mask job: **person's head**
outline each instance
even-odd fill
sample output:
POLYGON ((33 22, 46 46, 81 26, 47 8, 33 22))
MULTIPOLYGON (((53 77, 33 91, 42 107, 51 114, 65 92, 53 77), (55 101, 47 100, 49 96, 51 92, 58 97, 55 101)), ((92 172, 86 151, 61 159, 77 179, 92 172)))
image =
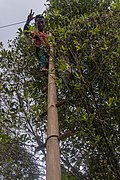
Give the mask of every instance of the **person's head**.
POLYGON ((43 32, 45 23, 44 18, 44 16, 42 15, 36 15, 35 18, 35 24, 38 30, 42 32, 43 32))

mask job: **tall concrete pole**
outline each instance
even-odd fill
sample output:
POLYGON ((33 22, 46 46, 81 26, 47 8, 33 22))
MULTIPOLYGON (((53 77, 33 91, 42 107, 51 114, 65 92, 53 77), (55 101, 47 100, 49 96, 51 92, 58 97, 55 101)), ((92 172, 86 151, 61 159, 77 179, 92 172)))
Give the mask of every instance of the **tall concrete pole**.
POLYGON ((47 126, 47 139, 46 146, 47 150, 46 165, 46 180, 61 180, 61 175, 60 158, 60 153, 58 137, 59 135, 58 118, 58 113, 56 105, 57 103, 56 89, 55 78, 55 70, 54 63, 52 57, 50 57, 49 61, 49 65, 48 82, 48 109, 47 126))

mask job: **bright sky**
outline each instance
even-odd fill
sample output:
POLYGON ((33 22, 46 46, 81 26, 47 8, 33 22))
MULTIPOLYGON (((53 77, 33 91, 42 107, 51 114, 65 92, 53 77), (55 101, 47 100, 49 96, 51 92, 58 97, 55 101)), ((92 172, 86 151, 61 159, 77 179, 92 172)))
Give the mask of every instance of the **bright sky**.
MULTIPOLYGON (((6 25, 7 25, 24 21, 26 21, 28 15, 31 9, 35 12, 35 16, 36 15, 43 12, 46 8, 44 4, 46 4, 46 0, 0 0, 0 27, 6 25)), ((11 26, 4 28, 0 28, 0 42, 2 41, 4 45, 5 48, 7 48, 7 41, 16 37, 16 33, 18 28, 22 28, 24 27, 24 23, 22 24, 11 26)))

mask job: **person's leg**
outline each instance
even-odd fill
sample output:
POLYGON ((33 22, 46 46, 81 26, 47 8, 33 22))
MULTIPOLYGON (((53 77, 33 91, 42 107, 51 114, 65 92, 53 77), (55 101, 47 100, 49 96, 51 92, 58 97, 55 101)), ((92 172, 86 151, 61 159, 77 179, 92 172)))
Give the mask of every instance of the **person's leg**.
POLYGON ((40 59, 42 68, 46 68, 45 59, 45 54, 43 50, 42 50, 40 59))
POLYGON ((39 61, 40 61, 42 68, 45 68, 46 64, 45 66, 45 53, 40 47, 36 47, 36 56, 39 61))
POLYGON ((49 69, 49 63, 48 65, 49 61, 49 54, 48 56, 47 52, 45 52, 45 65, 46 69, 49 69))

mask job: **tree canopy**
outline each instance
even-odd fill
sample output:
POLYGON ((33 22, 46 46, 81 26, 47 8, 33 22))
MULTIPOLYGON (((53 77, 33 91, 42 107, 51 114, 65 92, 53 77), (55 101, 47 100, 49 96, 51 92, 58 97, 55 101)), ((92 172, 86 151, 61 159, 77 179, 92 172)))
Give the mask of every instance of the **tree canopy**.
MULTIPOLYGON (((118 180, 120 176, 119 169, 119 120, 120 98, 120 28, 119 26, 120 4, 119 0, 112 1, 110 0, 103 1, 97 0, 92 0, 88 1, 84 0, 47 0, 48 6, 45 12, 46 22, 46 30, 52 34, 49 39, 54 51, 52 55, 55 63, 56 71, 57 97, 58 101, 57 105, 59 121, 62 174, 62 180, 96 179, 100 180, 105 179, 109 179, 118 180)), ((18 36, 13 42, 9 42, 9 50, 5 50, 1 44, 1 83, 0 88, 1 92, 1 117, 0 124, 2 128, 0 136, 2 140, 2 147, 7 149, 9 143, 6 144, 6 136, 13 137, 8 139, 13 145, 15 153, 17 145, 17 153, 20 154, 22 147, 26 148, 29 146, 32 154, 39 155, 39 162, 43 162, 43 167, 39 174, 39 178, 44 178, 45 159, 44 158, 46 153, 45 146, 46 139, 47 99, 47 75, 40 72, 40 65, 34 55, 34 49, 30 38, 26 38, 21 30, 18 30, 18 36), (18 139, 20 146, 15 144, 18 139)), ((2 152, 5 160, 8 164, 6 153, 2 152)), ((25 148, 22 152, 26 153, 25 148)), ((28 152, 27 157, 31 154, 28 152)), ((33 167, 36 164, 32 163, 33 167)), ((12 152, 10 156, 12 159, 12 152)), ((17 167, 19 168, 19 163, 17 167)))

